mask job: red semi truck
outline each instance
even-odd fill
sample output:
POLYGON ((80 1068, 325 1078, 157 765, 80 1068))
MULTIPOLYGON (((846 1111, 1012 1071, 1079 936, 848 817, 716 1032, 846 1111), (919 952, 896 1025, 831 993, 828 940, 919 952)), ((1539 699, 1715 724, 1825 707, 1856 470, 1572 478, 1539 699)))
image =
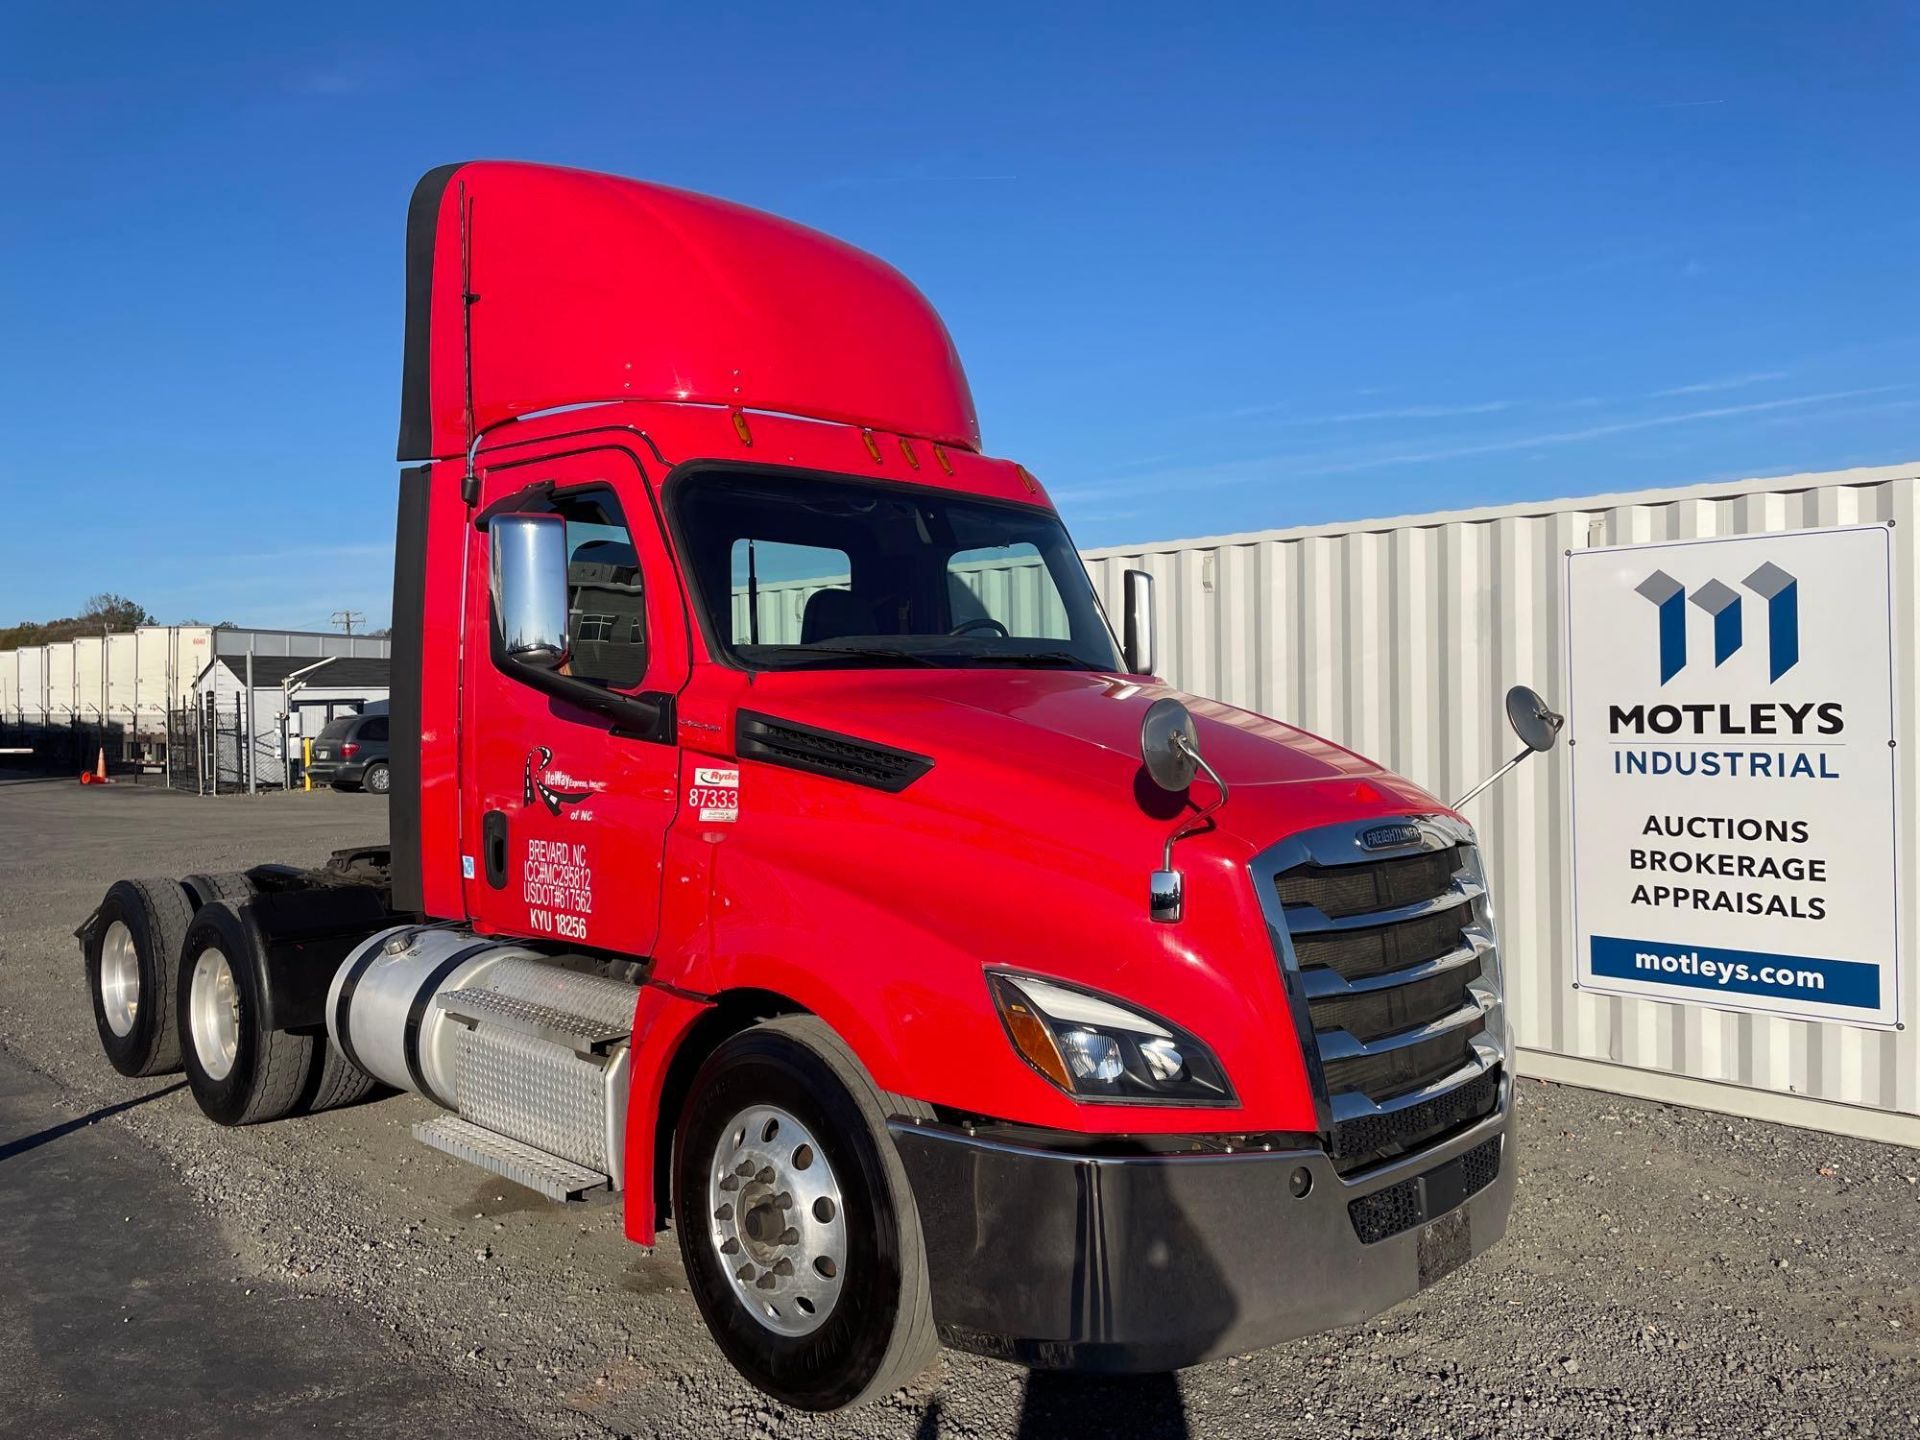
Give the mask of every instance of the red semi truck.
POLYGON ((791 1405, 824 1410, 886 1394, 928 1364, 940 1342, 1039 1367, 1162 1371, 1365 1318, 1428 1285, 1501 1237, 1512 1197, 1511 1074, 1492 912, 1474 834, 1454 808, 1336 744, 1153 680, 1150 579, 1129 575, 1121 644, 1036 477, 982 451, 968 386, 942 321, 897 271, 827 236, 733 204, 624 178, 487 161, 429 172, 409 210, 393 657, 390 848, 338 854, 325 868, 118 882, 80 931, 101 1042, 123 1074, 183 1069, 205 1113, 232 1125, 345 1104, 383 1083, 443 1107, 417 1138, 564 1201, 612 1191, 642 1246, 671 1220, 698 1305, 721 1349, 754 1384, 791 1405))

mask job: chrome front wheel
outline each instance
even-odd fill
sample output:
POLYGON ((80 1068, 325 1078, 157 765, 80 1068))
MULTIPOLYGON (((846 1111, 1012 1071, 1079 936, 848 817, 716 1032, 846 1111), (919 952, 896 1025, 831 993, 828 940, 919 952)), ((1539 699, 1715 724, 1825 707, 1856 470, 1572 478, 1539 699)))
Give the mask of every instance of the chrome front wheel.
POLYGON ((827 1320, 840 1296, 848 1256, 844 1200, 833 1170, 813 1133, 789 1111, 765 1104, 742 1109, 726 1124, 710 1169, 708 1190, 712 1247, 740 1303, 762 1324, 780 1336, 807 1336, 827 1320))
POLYGON ((744 1377, 785 1404, 818 1411, 857 1405, 891 1393, 927 1366, 937 1351, 929 1274, 914 1195, 887 1126, 892 1115, 919 1112, 919 1102, 881 1092, 852 1049, 817 1016, 785 1015, 762 1021, 721 1041, 693 1076, 675 1133, 672 1188, 675 1226, 692 1293, 715 1340, 744 1377))

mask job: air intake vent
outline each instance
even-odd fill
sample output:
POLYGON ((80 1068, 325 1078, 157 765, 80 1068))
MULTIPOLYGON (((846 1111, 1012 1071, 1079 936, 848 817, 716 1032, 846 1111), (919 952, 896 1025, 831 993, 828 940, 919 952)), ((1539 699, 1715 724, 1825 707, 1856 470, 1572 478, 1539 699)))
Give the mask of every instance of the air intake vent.
POLYGON ((900 792, 932 768, 933 759, 916 753, 758 713, 741 710, 736 723, 736 749, 739 756, 843 780, 889 792, 900 792))

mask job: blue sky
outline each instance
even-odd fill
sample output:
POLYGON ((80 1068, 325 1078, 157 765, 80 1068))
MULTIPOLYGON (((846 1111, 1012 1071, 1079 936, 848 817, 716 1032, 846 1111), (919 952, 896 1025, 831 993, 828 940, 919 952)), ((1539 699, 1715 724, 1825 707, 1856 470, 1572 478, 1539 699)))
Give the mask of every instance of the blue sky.
POLYGON ((1916 11, 1892 5, 1284 5, 546 7, 518 5, 137 6, 67 2, 5 6, 0 35, 0 623, 69 613, 102 588, 126 592, 162 617, 315 627, 342 606, 387 620, 406 195, 419 172, 450 159, 505 155, 607 169, 718 193, 816 225, 878 252, 913 276, 945 315, 969 369, 990 451, 1022 459, 1047 481, 1083 546, 1920 458, 1920 186, 1915 185, 1916 11))

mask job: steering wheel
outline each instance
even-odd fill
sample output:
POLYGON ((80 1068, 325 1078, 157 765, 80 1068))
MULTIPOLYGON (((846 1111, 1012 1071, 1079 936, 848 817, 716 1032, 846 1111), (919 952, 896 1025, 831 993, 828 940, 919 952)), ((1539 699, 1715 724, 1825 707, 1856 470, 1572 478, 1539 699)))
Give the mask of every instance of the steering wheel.
POLYGON ((964 621, 950 630, 949 635, 955 637, 990 628, 998 633, 999 638, 1010 638, 1010 632, 1006 625, 991 616, 981 616, 964 621))

